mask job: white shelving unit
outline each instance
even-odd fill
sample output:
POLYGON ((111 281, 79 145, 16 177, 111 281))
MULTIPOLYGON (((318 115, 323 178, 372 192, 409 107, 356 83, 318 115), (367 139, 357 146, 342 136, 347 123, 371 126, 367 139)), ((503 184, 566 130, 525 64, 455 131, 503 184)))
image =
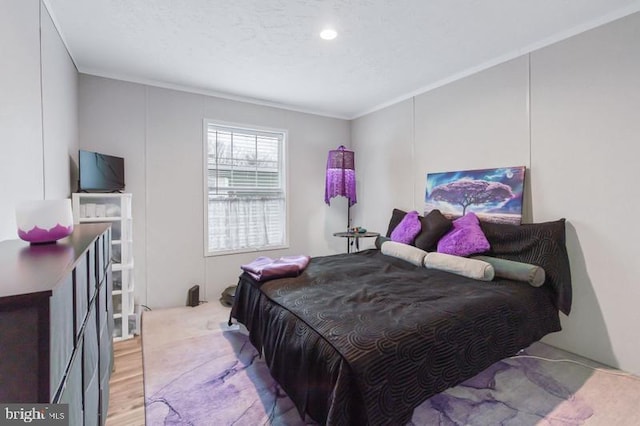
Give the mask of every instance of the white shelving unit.
POLYGON ((135 311, 134 294, 134 274, 132 219, 132 195, 119 193, 73 193, 72 199, 74 223, 108 222, 112 223, 112 262, 113 284, 114 340, 123 340, 128 339, 139 333, 139 318, 135 311))

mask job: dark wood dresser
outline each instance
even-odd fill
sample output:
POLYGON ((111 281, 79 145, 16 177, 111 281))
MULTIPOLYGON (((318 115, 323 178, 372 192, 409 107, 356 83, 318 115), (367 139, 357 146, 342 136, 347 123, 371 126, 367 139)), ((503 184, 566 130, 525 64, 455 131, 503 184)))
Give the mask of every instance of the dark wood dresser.
POLYGON ((34 245, 18 240, 0 241, 0 403, 69 403, 70 425, 96 425, 105 423, 108 408, 109 380, 113 365, 113 320, 111 268, 111 230, 108 224, 77 224, 72 234, 54 244, 34 245))

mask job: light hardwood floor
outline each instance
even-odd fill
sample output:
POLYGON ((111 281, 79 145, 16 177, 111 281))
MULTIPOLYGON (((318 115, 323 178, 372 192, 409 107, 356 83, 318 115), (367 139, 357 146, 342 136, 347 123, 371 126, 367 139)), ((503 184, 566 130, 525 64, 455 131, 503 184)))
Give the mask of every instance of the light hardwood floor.
POLYGON ((136 338, 114 343, 115 368, 110 381, 110 398, 106 426, 145 426, 143 375, 141 341, 141 336, 134 337, 136 338))

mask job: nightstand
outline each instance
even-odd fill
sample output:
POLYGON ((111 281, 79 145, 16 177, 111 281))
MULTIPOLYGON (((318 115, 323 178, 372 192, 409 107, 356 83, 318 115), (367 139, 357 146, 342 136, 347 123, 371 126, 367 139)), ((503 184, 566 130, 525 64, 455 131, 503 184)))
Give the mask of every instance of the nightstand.
POLYGON ((345 232, 337 232, 332 235, 338 237, 347 238, 347 253, 351 253, 351 247, 355 241, 356 251, 359 251, 359 238, 365 238, 378 237, 380 234, 376 232, 356 232, 349 231, 345 232))

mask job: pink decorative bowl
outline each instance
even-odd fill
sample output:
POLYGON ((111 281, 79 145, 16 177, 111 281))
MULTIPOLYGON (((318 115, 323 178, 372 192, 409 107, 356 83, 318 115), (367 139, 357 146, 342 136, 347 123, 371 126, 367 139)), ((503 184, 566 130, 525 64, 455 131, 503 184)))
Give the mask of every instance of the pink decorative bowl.
POLYGON ((18 235, 21 239, 29 242, 33 244, 41 244, 54 242, 71 234, 73 230, 73 218, 71 206, 71 200, 67 199, 61 200, 42 200, 25 202, 19 205, 16 209, 16 218, 18 230, 18 235))

